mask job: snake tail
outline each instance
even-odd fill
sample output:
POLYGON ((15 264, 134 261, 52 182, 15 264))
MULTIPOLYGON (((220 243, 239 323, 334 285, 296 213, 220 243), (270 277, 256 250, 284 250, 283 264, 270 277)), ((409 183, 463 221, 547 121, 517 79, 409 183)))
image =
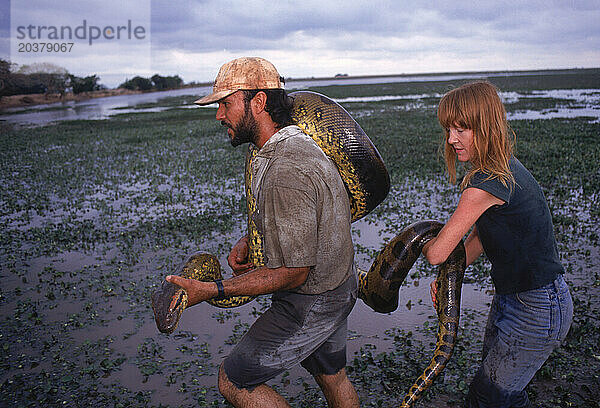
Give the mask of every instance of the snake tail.
MULTIPOLYGON (((435 221, 421 221, 411 225, 403 230, 381 250, 368 272, 359 271, 359 297, 376 312, 387 313, 394 311, 398 307, 399 289, 413 265, 419 256, 425 243, 437 235, 444 225, 435 221)), ((407 408, 420 398, 446 366, 452 354, 456 340, 459 324, 461 291, 466 262, 464 245, 461 240, 445 262, 438 267, 436 312, 438 317, 438 326, 437 341, 432 360, 405 395, 401 407, 407 408)))

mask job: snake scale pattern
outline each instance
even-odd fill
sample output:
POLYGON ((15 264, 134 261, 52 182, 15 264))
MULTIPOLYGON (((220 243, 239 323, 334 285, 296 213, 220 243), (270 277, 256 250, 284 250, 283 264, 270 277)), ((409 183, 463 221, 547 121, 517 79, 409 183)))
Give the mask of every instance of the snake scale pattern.
MULTIPOLYGON (((293 119, 324 151, 336 164, 349 193, 353 221, 362 218, 384 200, 389 191, 390 183, 388 173, 378 152, 361 128, 341 106, 322 95, 313 92, 301 91, 290 94, 294 99, 293 119)), ((409 271, 420 254, 424 244, 437 235, 444 224, 433 221, 422 221, 411 225, 403 230, 380 251, 368 272, 359 271, 359 297, 376 312, 387 313, 396 310, 398 304, 399 290, 409 271)), ((465 251, 461 241, 444 264, 438 268, 436 309, 439 325, 436 346, 432 360, 404 397, 401 407, 407 408, 420 398, 446 365, 453 351, 459 323, 462 281, 465 268, 465 251)), ((187 294, 183 289, 164 280, 161 287, 152 296, 152 305, 158 330, 168 334, 174 331, 181 315, 187 304, 187 294)), ((258 149, 251 145, 246 156, 245 184, 248 212, 249 260, 257 266, 264 265, 261 239, 252 217, 257 205, 250 189, 252 173, 249 169, 258 149)), ((210 254, 193 253, 173 273, 184 277, 206 281, 222 279, 221 267, 217 258, 210 254)), ((207 302, 216 307, 227 308, 240 306, 250 301, 254 297, 240 296, 216 300, 212 299, 207 302)))
MULTIPOLYGON (((399 289, 411 268, 419 256, 424 245, 438 234, 444 224, 434 221, 419 221, 405 228, 380 251, 368 272, 359 271, 359 297, 376 312, 387 313, 396 310, 398 306, 399 289)), ((445 262, 439 266, 437 280, 436 310, 438 318, 438 328, 437 341, 433 357, 430 363, 405 396, 401 408, 408 408, 418 399, 445 367, 451 356, 455 345, 459 322, 461 291, 466 261, 464 245, 461 240, 445 262)))

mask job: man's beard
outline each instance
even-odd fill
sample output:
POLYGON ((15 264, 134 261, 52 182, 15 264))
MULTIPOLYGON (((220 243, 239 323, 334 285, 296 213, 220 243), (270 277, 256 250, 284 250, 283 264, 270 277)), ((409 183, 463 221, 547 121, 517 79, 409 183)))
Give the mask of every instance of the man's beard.
POLYGON ((233 137, 231 139, 231 145, 235 147, 244 143, 252 142, 252 143, 256 144, 258 133, 258 127, 257 123, 250 110, 248 105, 246 105, 245 114, 241 121, 235 126, 229 125, 223 121, 222 124, 232 129, 233 133, 233 137))

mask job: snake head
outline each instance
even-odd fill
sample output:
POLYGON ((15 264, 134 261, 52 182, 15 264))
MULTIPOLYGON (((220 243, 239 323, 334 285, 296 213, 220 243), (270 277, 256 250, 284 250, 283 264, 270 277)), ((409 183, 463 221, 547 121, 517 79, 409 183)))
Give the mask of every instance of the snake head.
POLYGON ((175 330, 182 314, 187 305, 188 299, 187 292, 182 288, 165 280, 160 289, 152 294, 152 306, 157 327, 160 332, 170 334, 175 330))

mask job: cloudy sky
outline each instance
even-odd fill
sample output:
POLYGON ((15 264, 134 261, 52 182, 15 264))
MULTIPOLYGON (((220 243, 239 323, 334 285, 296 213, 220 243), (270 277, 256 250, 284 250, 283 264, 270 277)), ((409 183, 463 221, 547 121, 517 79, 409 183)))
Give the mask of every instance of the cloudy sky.
POLYGON ((286 0, 135 0, 0 0, 0 55, 20 65, 46 61, 63 67, 79 77, 98 73, 101 82, 111 87, 136 75, 180 75, 185 82, 213 80, 221 64, 240 56, 263 56, 274 63, 282 75, 289 77, 320 77, 338 74, 363 75, 589 67, 600 67, 600 0, 504 0, 459 2, 351 0, 339 1, 317 0, 292 1, 286 0), (33 52, 33 43, 74 43, 69 52, 33 52))

